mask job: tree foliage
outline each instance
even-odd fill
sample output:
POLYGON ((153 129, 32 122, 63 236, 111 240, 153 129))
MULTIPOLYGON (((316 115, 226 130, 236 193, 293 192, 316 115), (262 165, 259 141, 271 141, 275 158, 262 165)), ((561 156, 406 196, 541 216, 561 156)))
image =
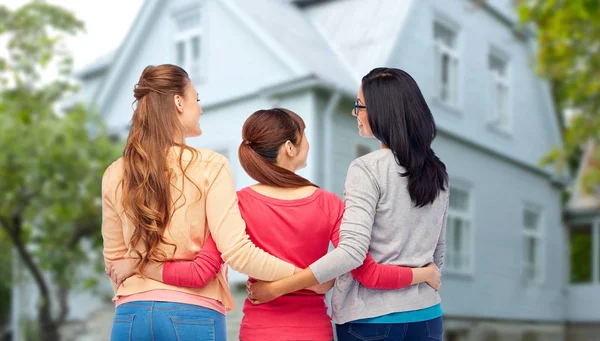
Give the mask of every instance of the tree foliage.
MULTIPOLYGON (((536 64, 538 73, 550 81, 557 110, 560 114, 572 113, 563 131, 564 145, 554 147, 542 160, 543 165, 554 164, 561 172, 568 169, 573 172, 578 166, 582 148, 588 141, 593 141, 600 147, 600 0, 522 0, 519 4, 519 13, 522 23, 533 23, 536 29, 538 48, 536 64)), ((582 178, 585 191, 600 193, 597 188, 600 184, 600 148, 599 147, 591 162, 598 167, 590 167, 582 178)))
POLYGON ((76 89, 69 79, 73 61, 63 42, 64 36, 75 34, 83 29, 83 24, 69 11, 42 1, 34 1, 14 10, 0 5, 0 36, 8 39, 8 56, 0 58, 0 166, 0 228, 5 240, 16 250, 20 263, 33 279, 40 296, 38 315, 43 340, 58 340, 57 330, 68 314, 67 293, 83 282, 77 267, 89 261, 88 255, 100 252, 96 248, 101 245, 100 226, 101 202, 100 198, 102 173, 110 161, 115 159, 118 153, 99 117, 84 105, 75 104, 65 105, 76 89), (50 73, 52 79, 43 79, 50 73))

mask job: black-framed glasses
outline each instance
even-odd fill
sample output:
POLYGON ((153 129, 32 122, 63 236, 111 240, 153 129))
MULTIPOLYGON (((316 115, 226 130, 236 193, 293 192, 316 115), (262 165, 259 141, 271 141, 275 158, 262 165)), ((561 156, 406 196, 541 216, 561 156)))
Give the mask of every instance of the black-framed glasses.
POLYGON ((353 106, 353 110, 354 116, 358 116, 358 113, 360 109, 366 109, 366 106, 360 105, 357 98, 357 101, 356 99, 353 106))

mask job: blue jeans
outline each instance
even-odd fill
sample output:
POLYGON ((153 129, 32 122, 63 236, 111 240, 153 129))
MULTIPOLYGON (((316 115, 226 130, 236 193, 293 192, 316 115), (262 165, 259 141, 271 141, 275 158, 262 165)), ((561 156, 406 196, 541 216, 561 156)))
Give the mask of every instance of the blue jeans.
POLYGON ((336 326, 337 341, 432 341, 443 341, 443 326, 442 317, 438 318, 422 322, 385 324, 357 323, 348 323, 336 326))
POLYGON ((212 341, 226 341, 226 320, 224 315, 211 309, 195 305, 168 302, 148 301, 136 301, 119 305, 116 309, 111 335, 111 341, 149 341, 153 340, 168 341, 205 340, 212 341))

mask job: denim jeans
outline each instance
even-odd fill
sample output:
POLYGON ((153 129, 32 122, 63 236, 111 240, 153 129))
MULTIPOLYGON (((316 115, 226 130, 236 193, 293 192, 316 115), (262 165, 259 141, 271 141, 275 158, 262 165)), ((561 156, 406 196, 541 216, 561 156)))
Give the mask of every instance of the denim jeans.
POLYGON ((432 341, 443 341, 443 328, 442 317, 438 318, 422 322, 385 324, 357 323, 348 323, 336 326, 337 341, 432 341))
POLYGON ((168 302, 148 301, 136 301, 119 305, 116 309, 111 335, 111 341, 148 341, 152 340, 169 341, 207 340, 212 341, 226 341, 226 320, 224 315, 211 309, 195 305, 168 302))

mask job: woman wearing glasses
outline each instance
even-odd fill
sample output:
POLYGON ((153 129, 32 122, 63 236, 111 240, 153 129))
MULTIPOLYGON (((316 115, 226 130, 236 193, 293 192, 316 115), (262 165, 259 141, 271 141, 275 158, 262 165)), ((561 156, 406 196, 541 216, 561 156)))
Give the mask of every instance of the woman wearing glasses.
POLYGON ((360 136, 381 141, 381 149, 354 160, 349 167, 345 185, 345 210, 340 229, 340 240, 337 248, 292 277, 270 283, 258 282, 250 285, 250 301, 255 304, 261 304, 288 293, 336 278, 332 299, 333 311, 332 319, 336 324, 338 340, 441 340, 443 334, 441 300, 438 291, 424 283, 397 290, 375 290, 365 287, 348 273, 362 263, 368 250, 375 259, 384 263, 420 267, 432 261, 441 268, 443 261, 444 243, 448 204, 448 176, 444 165, 430 148, 436 133, 434 119, 414 79, 402 70, 390 68, 375 68, 363 78, 353 110, 360 136))

